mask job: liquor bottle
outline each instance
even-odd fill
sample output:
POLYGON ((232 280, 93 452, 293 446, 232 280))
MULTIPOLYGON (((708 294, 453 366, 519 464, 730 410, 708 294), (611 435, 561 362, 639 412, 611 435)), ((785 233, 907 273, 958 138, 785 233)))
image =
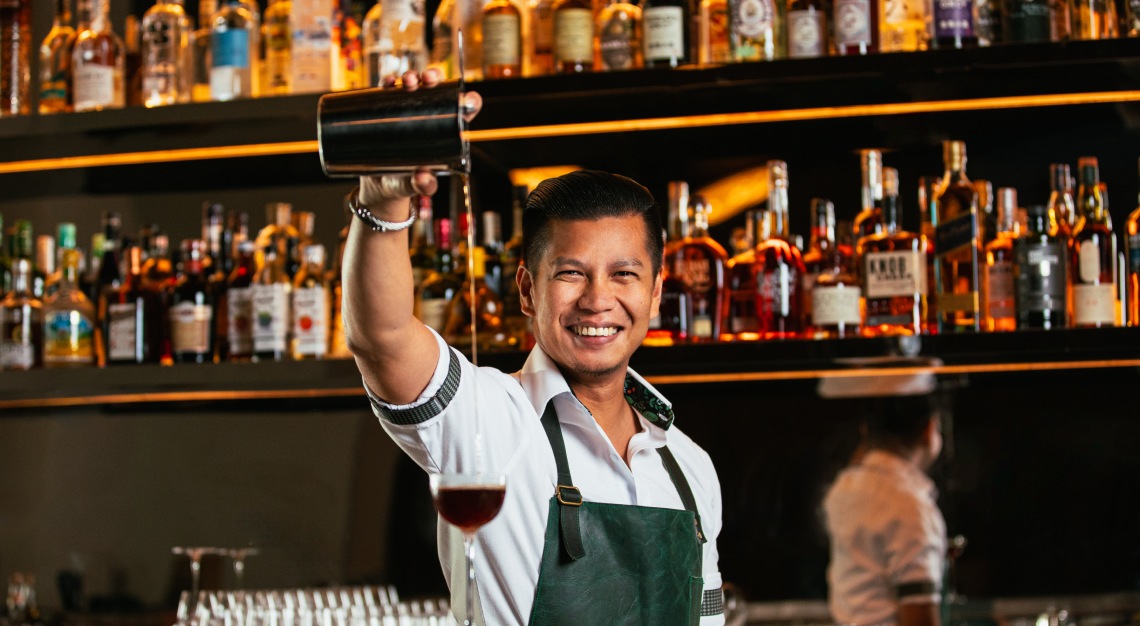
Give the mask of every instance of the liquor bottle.
POLYGON ((682 276, 669 258, 690 235, 688 214, 690 201, 688 184, 683 181, 671 181, 668 185, 668 201, 666 217, 666 249, 662 277, 662 290, 658 315, 651 320, 647 335, 648 345, 671 345, 689 340, 690 329, 690 311, 689 291, 682 276))
POLYGON ((168 321, 172 356, 174 363, 207 363, 214 359, 214 299, 203 271, 203 263, 206 252, 206 244, 200 240, 183 240, 181 247, 182 271, 169 296, 168 321))
POLYGON ((13 286, 4 299, 0 301, 0 370, 26 370, 43 366, 43 330, 42 301, 31 292, 31 282, 32 264, 30 259, 14 259, 12 263, 13 286))
MULTIPOLYGON (((366 73, 369 86, 379 86, 385 77, 398 77, 408 70, 421 71, 427 67, 428 58, 424 30, 424 10, 423 3, 406 0, 380 0, 369 11, 365 18, 362 33, 366 73)), ((469 39, 466 44, 471 45, 477 40, 469 39)), ((449 43, 452 34, 447 32, 449 43)))
POLYGON ((850 251, 845 251, 838 248, 836 238, 836 226, 833 203, 829 200, 821 198, 813 198, 810 205, 811 217, 811 228, 808 249, 803 253, 802 258, 805 270, 801 280, 802 315, 806 326, 812 321, 813 302, 811 293, 816 283, 816 279, 820 272, 834 270, 837 262, 850 268, 850 251))
MULTIPOLYGON (((334 54, 333 26, 334 0, 292 0, 289 24, 291 28, 290 64, 290 93, 323 93, 332 90, 334 54)), ((403 50, 402 46, 409 40, 416 45, 421 58, 412 69, 423 70, 426 66, 426 42, 424 38, 422 9, 415 24, 410 21, 402 25, 404 31, 397 31, 393 35, 397 50, 403 50)), ((268 56, 268 43, 266 43, 266 56, 268 56)))
POLYGON ((260 95, 266 96, 293 94, 292 77, 292 26, 290 22, 292 7, 292 0, 271 0, 262 17, 261 30, 261 38, 264 43, 265 51, 264 81, 260 95))
MULTIPOLYGON (((444 79, 452 79, 458 77, 458 65, 453 40, 453 26, 455 22, 456 0, 441 0, 432 21, 432 42, 429 60, 429 66, 437 69, 444 79)), ((364 45, 364 66, 366 86, 372 86, 369 70, 366 45, 364 45)))
POLYGON ((975 29, 977 6, 975 2, 956 0, 933 0, 933 14, 934 48, 961 48, 977 46, 977 39, 975 29))
POLYGON ((300 271, 303 264, 303 248, 311 243, 315 227, 315 213, 307 211, 298 211, 291 214, 291 224, 297 236, 286 236, 285 266, 286 272, 291 281, 300 271))
POLYGON ((1113 38, 1118 36, 1119 29, 1115 3, 1111 0, 1074 0, 1072 18, 1072 38, 1078 40, 1089 40, 1113 38))
POLYGON ((211 100, 226 101, 254 96, 254 78, 257 74, 258 24, 260 18, 236 0, 222 0, 219 8, 210 19, 210 86, 211 100))
POLYGON ((801 299, 799 292, 801 277, 805 270, 799 251, 789 243, 787 211, 788 201, 788 172, 786 163, 782 161, 768 161, 769 191, 768 205, 760 224, 757 240, 755 262, 753 269, 757 291, 757 306, 759 330, 762 339, 785 339, 797 337, 802 330, 800 313, 801 299))
POLYGON ((8 251, 8 247, 11 241, 6 239, 7 235, 6 231, 3 225, 3 217, 0 213, 0 297, 4 296, 11 291, 13 279, 12 257, 8 251))
POLYGON ((57 277, 57 271, 56 262, 55 238, 50 235, 38 235, 35 240, 35 258, 34 267, 44 275, 44 284, 43 291, 45 300, 57 290, 62 276, 62 270, 57 277))
POLYGON ((1003 0, 1004 9, 1002 13, 1002 30, 1005 42, 1012 43, 1047 42, 1052 40, 1051 29, 1051 13, 1049 0, 1003 0))
POLYGON ((593 71, 593 47, 594 21, 590 0, 556 0, 553 6, 553 39, 552 50, 555 71, 559 73, 576 73, 593 71))
POLYGON ((290 351, 292 283, 285 271, 284 258, 275 246, 267 245, 262 248, 262 260, 259 270, 251 287, 251 312, 254 361, 271 360, 279 361, 289 358, 290 351))
POLYGON ((0 4, 0 76, 0 117, 30 114, 31 110, 30 80, 31 74, 31 41, 32 33, 31 12, 32 0, 6 0, 0 4))
POLYGON ((1078 216, 1077 224, 1072 236, 1070 250, 1070 267, 1072 271, 1074 316, 1073 325, 1077 327, 1095 327, 1114 326, 1116 322, 1115 284, 1117 256, 1110 215, 1105 205, 1099 185, 1099 167, 1096 157, 1081 157, 1078 162, 1079 186, 1076 200, 1078 216))
POLYGON ((732 54, 729 39, 729 28, 728 5, 727 0, 700 0, 698 24, 698 61, 700 65, 724 64, 732 61, 732 54))
POLYGON ((206 242, 206 253, 203 263, 204 273, 212 280, 216 280, 220 277, 224 280, 226 273, 223 266, 225 254, 223 246, 223 235, 225 228, 225 208, 223 204, 207 201, 202 204, 201 240, 206 242))
POLYGON ((1072 21, 1073 8, 1070 2, 1066 0, 1049 0, 1050 16, 1050 39, 1053 41, 1066 41, 1072 39, 1072 30, 1073 26, 1072 21))
POLYGON ((94 281, 94 296, 89 296, 92 301, 97 301, 100 294, 107 288, 116 288, 120 286, 122 281, 120 244, 121 244, 121 216, 118 212, 108 211, 102 215, 103 237, 103 245, 100 257, 99 269, 94 281))
POLYGON ((925 236, 903 230, 901 208, 898 197, 898 173, 894 168, 884 168, 883 232, 861 238, 855 245, 863 291, 863 334, 867 336, 921 335, 926 312, 927 273, 926 266, 927 257, 925 236))
POLYGON ((502 301, 487 286, 483 280, 484 252, 481 246, 475 246, 471 251, 474 273, 459 286, 447 308, 447 319, 443 337, 449 344, 462 349, 474 343, 476 350, 489 351, 504 350, 516 347, 510 344, 510 337, 504 332, 502 324, 502 301))
POLYGON ((740 62, 781 59, 785 56, 784 23, 787 4, 773 0, 728 0, 729 36, 733 61, 740 62))
POLYGON ((861 188, 861 209, 853 221, 853 241, 857 242, 864 237, 882 232, 883 228, 882 205, 883 200, 882 159, 880 150, 872 149, 860 150, 861 188))
POLYGON ((212 67, 211 58, 212 25, 211 20, 217 9, 217 0, 199 0, 198 6, 199 10, 197 27, 192 36, 192 72, 191 101, 196 102, 208 102, 211 98, 210 76, 212 67))
POLYGON ((884 52, 917 51, 927 50, 929 34, 928 30, 929 14, 926 2, 911 0, 883 0, 883 16, 880 31, 880 50, 884 52))
POLYGON ((128 270, 126 277, 118 288, 107 289, 100 295, 98 313, 100 322, 101 364, 110 365, 137 363, 159 363, 163 353, 163 295, 144 284, 142 272, 143 264, 143 248, 131 245, 127 248, 128 270))
POLYGON ((609 0, 598 14, 594 41, 596 46, 595 66, 604 71, 634 69, 643 67, 642 11, 640 7, 624 0, 609 0))
POLYGON ((103 232, 96 232, 92 234, 90 246, 88 250, 87 261, 85 268, 80 277, 80 286, 89 299, 97 300, 98 294, 96 285, 101 267, 102 255, 104 244, 104 236, 103 232))
POLYGON ((834 42, 837 55, 863 55, 879 52, 880 22, 879 0, 835 0, 833 17, 834 25, 834 42))
POLYGON ((446 218, 441 218, 435 223, 437 248, 436 271, 421 284, 415 307, 415 316, 427 326, 443 334, 447 321, 447 308, 461 282, 455 273, 452 250, 451 220, 446 218))
POLYGON ((78 278, 79 251, 69 250, 65 252, 63 263, 64 276, 56 293, 45 300, 42 307, 44 328, 43 343, 43 365, 49 368, 84 367, 96 364, 95 329, 96 312, 93 304, 78 287, 78 278))
POLYGON ((997 219, 995 211, 993 187, 990 181, 982 179, 972 181, 978 196, 979 222, 979 229, 981 233, 983 247, 994 239, 996 229, 997 219))
POLYGON ((936 276, 939 317, 939 332, 979 332, 981 327, 979 264, 981 258, 981 242, 979 224, 978 195, 965 173, 966 158, 965 145, 962 141, 946 140, 943 144, 944 173, 935 202, 937 206, 937 220, 935 232, 937 257, 936 276))
POLYGON ((252 285, 257 273, 255 246, 252 241, 246 240, 238 244, 237 260, 233 269, 228 276, 226 291, 227 324, 226 333, 228 348, 227 361, 250 361, 253 357, 253 336, 252 285))
POLYGON ((12 259, 26 259, 32 262, 31 287, 33 294, 38 298, 43 299, 47 276, 43 270, 34 263, 34 237, 32 221, 20 219, 15 221, 13 237, 11 241, 12 259))
POLYGON ((1050 330, 1067 327, 1070 289, 1068 274, 1069 239, 1061 230, 1053 206, 1032 205, 1027 208, 1027 231, 1025 236, 1013 240, 1015 293, 1015 307, 1018 329, 1043 329, 1050 330))
MULTIPOLYGON (((342 275, 344 244, 347 238, 347 225, 341 232, 340 242, 337 248, 337 255, 334 266, 330 271, 328 280, 331 303, 329 349, 329 357, 339 359, 352 358, 352 353, 348 347, 345 332, 343 317, 343 296, 342 275)), ((414 297, 418 301, 418 287, 414 297)), ((426 220, 431 224, 431 217, 426 220)))
POLYGON ((333 64, 332 91, 342 91, 360 89, 366 86, 365 81, 360 26, 363 24, 367 8, 363 0, 334 0, 333 43, 336 51, 333 64))
POLYGON ((1140 3, 1135 0, 1129 0, 1125 4, 1125 20, 1121 27, 1121 32, 1126 34, 1129 37, 1140 37, 1140 3))
POLYGON ((524 72, 526 76, 540 76, 554 74, 553 44, 554 40, 553 0, 527 0, 527 11, 529 22, 528 36, 524 36, 524 72))
POLYGON ((292 223, 292 204, 283 202, 266 203, 265 210, 267 225, 260 230, 255 241, 257 250, 262 251, 267 247, 273 247, 284 263, 289 249, 289 240, 300 241, 300 235, 292 223))
POLYGON ((1015 218, 1017 207, 1016 190, 1007 186, 997 189, 996 229, 995 236, 985 247, 986 267, 984 288, 985 316, 985 329, 990 332, 1017 330, 1017 318, 1015 308, 1015 291, 1013 243, 1020 235, 1020 228, 1015 218))
POLYGON ((42 42, 40 49, 40 71, 39 114, 61 113, 69 111, 69 93, 70 55, 69 40, 75 36, 75 30, 72 26, 71 0, 56 0, 52 28, 42 42))
MULTIPOLYGON (((859 279, 851 270, 846 256, 832 240, 830 245, 820 245, 820 262, 811 284, 802 296, 806 307, 810 301, 810 314, 805 315, 807 336, 818 339, 856 337, 860 334, 863 314, 861 308, 861 289, 859 279)), ((834 236, 834 210, 830 201, 815 199, 825 204, 817 208, 813 199, 813 211, 827 215, 822 221, 830 221, 831 235, 834 236)))
POLYGON ((292 330, 290 339, 292 358, 296 360, 321 359, 327 356, 329 344, 329 318, 330 310, 328 285, 325 273, 325 250, 322 244, 311 244, 303 248, 304 266, 294 279, 292 294, 292 330))
POLYGON ((1060 235, 1068 239, 1071 235, 1076 222, 1077 214, 1072 189, 1072 179, 1069 165, 1054 163, 1049 166, 1051 191, 1048 203, 1052 213, 1057 221, 1060 235))
POLYGON ((85 5, 90 17, 90 27, 77 32, 71 60, 73 93, 73 110, 78 112, 120 108, 125 107, 125 69, 124 44, 113 31, 109 14, 109 0, 80 0, 81 6, 85 5))
POLYGON ((710 204, 701 196, 694 195, 691 199, 693 214, 693 223, 689 236, 666 248, 665 261, 670 273, 679 277, 686 291, 689 309, 687 340, 693 342, 713 342, 718 341, 724 329, 727 312, 726 276, 728 257, 724 248, 708 235, 708 223, 712 209, 710 204))
POLYGON ((77 283, 82 291, 82 281, 84 254, 77 248, 76 224, 69 222, 65 222, 57 224, 55 243, 55 271, 48 276, 44 292, 48 294, 54 293, 63 277, 62 256, 65 251, 71 249, 79 250, 79 268, 77 274, 77 283))
POLYGON ((522 73, 522 16, 520 11, 512 0, 491 0, 482 7, 483 59, 483 75, 485 79, 508 78, 520 77, 522 73))
POLYGON ((144 262, 142 270, 142 279, 144 285, 157 291, 164 292, 173 286, 177 278, 170 256, 168 235, 160 233, 153 236, 152 247, 146 254, 147 258, 144 262))
POLYGON ((430 196, 417 195, 414 200, 417 205, 417 219, 412 226, 412 239, 409 254, 412 267, 414 288, 418 291, 420 287, 427 278, 436 268, 436 255, 435 234, 433 226, 433 211, 430 196))
POLYGON ((483 225, 481 241, 484 252, 484 281, 493 292, 501 297, 502 284, 504 277, 502 259, 503 245, 501 231, 501 217, 496 211, 484 211, 481 216, 483 225))
POLYGON ((642 5, 642 29, 643 61, 646 68, 677 67, 697 63, 697 51, 698 37, 694 30, 696 25, 694 4, 689 0, 643 0, 642 5))
POLYGON ((156 4, 148 9, 142 20, 142 98, 145 106, 151 107, 167 105, 189 101, 191 82, 188 74, 193 68, 190 43, 192 28, 190 20, 182 6, 182 0, 156 0, 156 4))
POLYGON ((829 51, 828 18, 826 8, 822 0, 790 0, 787 10, 787 58, 811 58, 827 56, 829 51))
POLYGON ((132 12, 125 17, 122 37, 124 54, 124 76, 125 106, 143 106, 142 89, 142 31, 140 17, 132 12))
POLYGON ((986 47, 1003 41, 1000 3, 1004 0, 976 0, 976 9, 975 33, 978 46, 986 47))

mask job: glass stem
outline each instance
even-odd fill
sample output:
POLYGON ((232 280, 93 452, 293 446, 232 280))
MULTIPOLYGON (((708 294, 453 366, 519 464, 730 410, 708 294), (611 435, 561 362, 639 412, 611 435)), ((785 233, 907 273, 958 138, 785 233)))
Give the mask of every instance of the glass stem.
POLYGON ((475 622, 474 617, 475 571, 474 564, 475 548, 474 535, 470 533, 464 533, 464 546, 466 558, 467 571, 466 594, 466 618, 464 622, 464 626, 474 626, 475 622))

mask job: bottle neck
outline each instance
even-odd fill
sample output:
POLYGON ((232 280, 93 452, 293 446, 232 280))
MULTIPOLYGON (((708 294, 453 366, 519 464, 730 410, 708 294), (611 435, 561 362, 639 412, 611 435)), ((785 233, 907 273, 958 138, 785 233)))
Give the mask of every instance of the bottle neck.
POLYGON ((72 19, 70 5, 70 0, 56 0, 53 22, 53 27, 58 29, 70 25, 72 19))
POLYGON ((883 208, 882 215, 883 222, 886 233, 891 234, 895 234, 900 230, 901 218, 901 210, 898 195, 888 195, 883 198, 882 204, 883 208))

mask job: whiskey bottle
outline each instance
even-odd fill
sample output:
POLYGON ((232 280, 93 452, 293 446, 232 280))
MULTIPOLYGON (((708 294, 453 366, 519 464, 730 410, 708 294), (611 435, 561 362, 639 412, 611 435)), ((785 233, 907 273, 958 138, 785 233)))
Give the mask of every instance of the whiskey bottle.
POLYGON ((45 301, 42 308, 44 321, 43 352, 43 365, 49 368, 84 367, 96 364, 95 333, 96 314, 94 305, 80 290, 77 283, 79 254, 76 250, 67 250, 64 256, 64 276, 57 292, 45 301))
POLYGON ((1049 166, 1051 191, 1049 199, 1049 204, 1053 217, 1056 221, 1059 229, 1058 234, 1067 238, 1071 237, 1077 216, 1073 194, 1073 186, 1069 164, 1054 163, 1049 166))
POLYGON ((788 5, 787 14, 787 44, 788 58, 811 58, 827 56, 829 51, 828 18, 826 8, 822 0, 791 0, 788 5))
POLYGON ((123 74, 125 98, 125 107, 143 106, 142 71, 142 33, 140 16, 132 12, 126 15, 122 36, 124 55, 124 70, 123 74))
MULTIPOLYGON (((261 36, 265 49, 264 81, 260 94, 265 96, 293 94, 292 75, 292 51, 293 43, 291 18, 292 8, 292 0, 271 0, 262 17, 261 26, 261 36)), ((366 19, 365 30, 368 24, 366 19)))
POLYGON ((785 56, 784 26, 786 3, 773 0, 728 0, 729 28, 729 38, 733 61, 740 62, 781 59, 785 56))
POLYGON ((879 52, 880 20, 879 0, 834 0, 834 41, 837 55, 863 55, 879 52))
MULTIPOLYGON (((441 0, 432 19, 431 46, 429 61, 429 66, 437 69, 444 79, 455 79, 458 74, 458 67, 453 39, 453 27, 456 17, 456 0, 441 0)), ((367 50, 363 52, 365 59, 365 86, 373 86, 367 58, 367 50)))
POLYGON ((501 221, 501 216, 496 211, 484 211, 481 215, 483 225, 481 239, 484 252, 484 281, 493 292, 501 297, 502 293, 502 285, 504 278, 502 258, 503 247, 501 221))
POLYGON ((1002 29, 1005 43, 1015 43, 1047 42, 1051 40, 1051 12, 1049 0, 1003 0, 1002 23, 1002 29))
POLYGON ((598 14, 596 24, 595 47, 596 45, 595 66, 604 71, 635 69, 643 67, 642 11, 640 7, 624 0, 609 0, 598 14))
POLYGON ((295 246, 302 236, 292 224, 292 204, 283 202, 272 202, 265 205, 266 225, 259 231, 255 241, 257 250, 263 251, 268 247, 272 247, 281 259, 286 264, 291 240, 295 246))
POLYGON ((322 244, 311 244, 303 248, 304 266, 294 279, 292 294, 292 316, 291 351, 294 360, 322 359, 326 357, 329 345, 329 316, 330 310, 328 285, 325 275, 325 250, 322 244))
POLYGON ((527 34, 523 37, 524 43, 524 72, 526 76, 538 76, 554 74, 553 39, 553 8, 554 2, 550 0, 527 0, 526 6, 529 25, 527 34))
POLYGON ((867 336, 921 335, 926 312, 926 237, 904 230, 901 226, 902 222, 901 207, 898 200, 898 173, 894 168, 884 168, 883 232, 861 238, 855 245, 863 291, 863 334, 867 336))
POLYGON ((221 0, 219 7, 210 20, 210 88, 211 100, 226 101, 254 96, 254 78, 257 74, 259 17, 237 0, 221 0))
POLYGON ((43 330, 42 301, 31 292, 32 262, 28 259, 19 258, 12 261, 12 288, 4 299, 0 301, 0 370, 27 370, 43 366, 43 330))
POLYGON ((997 190, 996 227, 995 237, 985 246, 986 267, 985 280, 985 329, 990 332, 1017 330, 1017 318, 1015 308, 1015 292, 1013 243, 1020 235, 1019 223, 1014 219, 1018 207, 1015 188, 1003 187, 997 190))
POLYGON ((753 271, 757 293, 757 310, 759 331, 762 339, 787 339, 797 337, 803 328, 800 312, 801 300, 799 292, 801 277, 805 270, 799 250, 789 243, 787 214, 788 198, 788 168, 784 161, 768 161, 767 166, 769 181, 768 205, 760 222, 753 271))
POLYGON ((206 252, 206 244, 200 240, 183 240, 181 247, 182 272, 170 293, 168 319, 172 358, 175 363, 203 363, 212 362, 214 355, 214 299, 203 271, 203 263, 206 252))
MULTIPOLYGON (((44 276, 44 296, 45 300, 57 291, 63 278, 63 266, 57 266, 56 238, 50 235, 38 235, 35 242, 35 261, 34 265, 44 276)), ((78 275, 75 283, 78 289, 78 275)))
POLYGON ((559 73, 576 73, 593 71, 593 46, 594 22, 590 0, 556 0, 553 7, 553 38, 552 51, 555 71, 559 73))
POLYGON ((262 259, 258 273, 251 287, 251 312, 254 361, 270 360, 279 361, 290 357, 290 332, 292 323, 290 307, 292 298, 292 283, 285 271, 284 259, 274 245, 266 245, 262 250, 262 259))
POLYGON ((836 226, 833 203, 829 200, 821 198, 813 198, 810 205, 811 215, 811 229, 808 250, 801 255, 805 269, 801 282, 802 311, 806 324, 811 324, 813 305, 811 292, 816 283, 816 279, 820 272, 834 269, 836 262, 835 256, 839 258, 838 263, 850 269, 850 250, 845 251, 838 248, 836 238, 836 226))
POLYGON ((34 296, 43 300, 47 276, 41 267, 36 266, 34 252, 34 237, 32 221, 21 219, 15 222, 13 235, 10 241, 10 252, 13 259, 27 259, 32 263, 31 278, 31 288, 34 296))
POLYGON ((700 0, 700 24, 698 60, 701 65, 724 64, 732 61, 732 53, 729 38, 728 0, 700 0))
POLYGON ((193 32, 191 44, 192 52, 191 101, 196 102, 206 102, 211 100, 210 76, 212 67, 211 61, 212 31, 211 20, 217 9, 217 0, 199 0, 197 29, 193 32))
POLYGON ((69 111, 70 40, 74 38, 76 32, 72 25, 71 0, 55 0, 52 28, 41 44, 40 51, 40 66, 39 113, 44 114, 60 113, 69 111))
POLYGON ((1079 40, 1089 40, 1113 38, 1118 36, 1119 28, 1115 2, 1111 0, 1076 0, 1072 3, 1073 9, 1072 17, 1073 21, 1072 38, 1079 40))
POLYGON ((31 39, 32 35, 31 0, 6 0, 0 4, 0 117, 30 114, 31 110, 30 78, 31 74, 31 39))
POLYGON ((1115 284, 1117 259, 1115 238, 1112 230, 1111 219, 1100 190, 1099 167, 1096 157, 1081 157, 1078 162, 1079 186, 1076 202, 1078 216, 1070 247, 1070 266, 1072 270, 1074 319, 1074 327, 1095 327, 1114 326, 1116 322, 1115 284))
POLYGON ((522 72, 522 19, 521 12, 512 0, 491 0, 482 7, 483 57, 483 74, 485 79, 521 77, 522 72))
POLYGON ((418 291, 425 280, 436 270, 436 256, 435 235, 433 227, 433 211, 430 196, 417 195, 414 200, 417 204, 418 217, 412 226, 412 239, 409 254, 412 267, 414 288, 418 291))
POLYGON ((966 155, 964 142, 948 140, 943 143, 945 171, 936 200, 937 208, 936 241, 937 258, 936 275, 939 316, 939 332, 978 332, 981 328, 979 262, 982 257, 979 223, 978 195, 965 173, 966 155))
POLYGON ((524 185, 514 186, 512 209, 512 236, 504 245, 502 257, 503 272, 502 297, 504 308, 504 324, 506 332, 517 338, 519 347, 527 351, 534 345, 530 319, 521 312, 520 294, 517 282, 518 269, 523 262, 524 246, 522 221, 529 189, 524 185))
POLYGON ((685 290, 688 307, 686 340, 693 342, 711 342, 718 341, 724 329, 727 309, 725 288, 728 256, 723 247, 710 237, 707 228, 712 208, 702 196, 693 196, 691 200, 693 211, 693 225, 689 236, 668 246, 665 253, 665 261, 668 273, 679 278, 685 290))
POLYGON ((880 150, 872 149, 860 150, 861 190, 861 209, 852 222, 853 232, 853 241, 857 243, 860 239, 883 231, 882 203, 883 199, 882 158, 880 150))
POLYGON ((128 268, 127 276, 118 288, 105 290, 100 296, 99 305, 101 364, 110 365, 137 363, 159 363, 162 356, 163 320, 163 299, 161 294, 143 283, 142 264, 143 249, 137 246, 131 246, 127 248, 128 268))
POLYGON ((425 279, 416 298, 415 315, 427 326, 443 334, 447 321, 447 308, 460 286, 460 281, 454 270, 452 247, 451 221, 447 218, 442 218, 436 221, 436 238, 437 246, 436 271, 425 279))
POLYGON ((933 0, 933 16, 934 48, 959 48, 974 47, 978 45, 975 27, 977 16, 977 7, 975 2, 956 0, 933 0))
POLYGON ((182 0, 157 0, 155 5, 148 9, 142 20, 142 100, 146 107, 154 107, 190 101, 190 79, 188 75, 192 68, 190 41, 192 30, 191 23, 182 6, 182 0))
POLYGON ((238 244, 237 260, 233 269, 228 276, 226 292, 227 324, 226 334, 228 346, 228 360, 241 362, 253 359, 253 329, 254 321, 252 305, 252 285, 257 273, 255 247, 253 241, 245 240, 238 244))
POLYGON ((642 0, 642 36, 644 65, 648 68, 677 67, 695 63, 697 58, 696 47, 698 38, 694 32, 695 23, 694 18, 695 12, 692 0, 642 0))
POLYGON ((753 270, 756 258, 755 253, 755 244, 760 228, 759 222, 764 214, 758 210, 748 210, 745 215, 745 227, 735 233, 732 243, 734 255, 728 260, 727 269, 728 314, 726 331, 722 336, 722 340, 754 340, 759 339, 757 311, 757 292, 753 270))
POLYGON ((1139 207, 1131 212, 1126 222, 1125 239, 1127 266, 1127 282, 1126 286, 1127 304, 1127 321, 1130 326, 1140 326, 1140 205, 1139 207))
POLYGON ((120 108, 125 107, 125 53, 122 41, 113 31, 109 13, 109 0, 80 0, 81 14, 86 10, 90 18, 89 28, 77 32, 71 60, 73 93, 73 110, 78 112, 120 108))
POLYGON ((850 271, 850 258, 836 245, 834 207, 828 199, 814 198, 811 203, 812 229, 808 251, 803 256, 805 270, 801 283, 802 308, 805 321, 806 335, 815 338, 844 337, 858 333, 861 321, 859 287, 857 278, 850 271), (816 307, 817 301, 819 305, 818 314, 816 307), (816 293, 817 286, 821 292, 816 293))
POLYGON ((929 34, 928 30, 929 12, 926 2, 911 0, 883 0, 883 16, 880 35, 880 50, 884 52, 913 51, 926 50, 929 44, 929 34))
POLYGON ((483 270, 485 266, 484 251, 479 245, 471 249, 473 274, 459 286, 447 308, 447 317, 443 337, 449 344, 462 349, 471 346, 474 340, 476 350, 485 351, 506 350, 517 346, 511 344, 511 338, 504 330, 502 324, 502 301, 487 286, 483 279, 483 270))
POLYGON ((926 297, 927 301, 926 314, 923 323, 923 334, 937 334, 939 323, 939 314, 937 302, 937 270, 936 237, 937 207, 936 198, 941 178, 934 176, 921 176, 918 182, 918 203, 921 213, 921 222, 920 233, 925 240, 926 276, 926 297))
POLYGON ((152 246, 146 254, 147 258, 143 263, 142 274, 143 285, 160 292, 164 292, 172 288, 177 278, 170 255, 169 242, 169 235, 158 233, 152 238, 152 246))
POLYGON ((689 187, 685 181, 671 181, 668 185, 668 206, 666 214, 666 243, 662 276, 662 291, 658 315, 651 321, 647 336, 647 345, 670 345, 687 341, 689 337, 691 308, 689 299, 690 295, 680 268, 671 259, 689 236, 689 187))
POLYGON ((285 244, 285 268, 290 280, 294 279, 301 269, 303 264, 303 248, 313 243, 313 234, 315 230, 315 213, 308 211, 298 211, 292 213, 290 222, 296 233, 295 237, 287 236, 285 244))
POLYGON ((997 221, 994 206, 994 196, 992 182, 982 179, 971 181, 978 195, 979 229, 983 247, 993 240, 997 221))
POLYGON ((1068 306, 1070 286, 1068 275, 1068 238, 1059 227, 1059 222, 1052 206, 1042 205, 1027 206, 1027 233, 1013 241, 1015 287, 1015 307, 1018 329, 1040 329, 1051 330, 1068 327, 1068 306))
POLYGON ((121 216, 118 212, 108 211, 102 215, 103 245, 100 255, 100 262, 94 284, 94 296, 89 299, 96 301, 105 289, 119 287, 122 281, 121 262, 121 216))

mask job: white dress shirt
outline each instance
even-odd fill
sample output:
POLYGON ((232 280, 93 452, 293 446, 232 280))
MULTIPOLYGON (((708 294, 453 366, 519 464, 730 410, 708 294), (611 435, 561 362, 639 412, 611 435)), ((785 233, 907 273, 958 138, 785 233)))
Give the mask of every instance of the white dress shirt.
POLYGON ((827 527, 831 540, 831 560, 828 570, 829 604, 834 620, 840 624, 866 625, 896 623, 898 603, 939 602, 947 544, 945 523, 936 503, 936 491, 933 482, 916 466, 893 454, 873 449, 858 463, 843 470, 823 500, 827 527))
MULTIPOLYGON (((451 473, 500 473, 506 475, 506 499, 498 516, 479 531, 476 570, 482 612, 487 624, 526 625, 529 620, 538 581, 550 500, 557 480, 556 462, 539 418, 552 398, 560 420, 571 474, 585 501, 679 509, 685 508, 656 450, 667 443, 693 492, 707 541, 702 548, 706 603, 719 603, 721 585, 716 540, 721 529, 721 494, 717 475, 708 454, 676 428, 661 428, 636 411, 641 430, 630 439, 627 465, 590 413, 575 397, 557 367, 541 349, 534 348, 520 372, 508 375, 494 368, 473 366, 466 358, 448 347, 437 334, 440 356, 434 376, 417 401, 410 405, 388 405, 368 391, 374 410, 392 439, 425 471, 451 473), (459 375, 453 398, 441 411, 435 399, 446 383, 453 361, 458 364, 459 375), (394 419, 391 412, 432 406, 436 407, 411 419, 394 419)), ((439 556, 448 582, 452 581, 450 556, 457 536, 440 523, 439 556)), ((724 624, 723 612, 701 618, 701 626, 724 624)), ((663 401, 653 388, 630 369, 627 374, 663 401)), ((458 590, 452 585, 453 601, 458 590)))

